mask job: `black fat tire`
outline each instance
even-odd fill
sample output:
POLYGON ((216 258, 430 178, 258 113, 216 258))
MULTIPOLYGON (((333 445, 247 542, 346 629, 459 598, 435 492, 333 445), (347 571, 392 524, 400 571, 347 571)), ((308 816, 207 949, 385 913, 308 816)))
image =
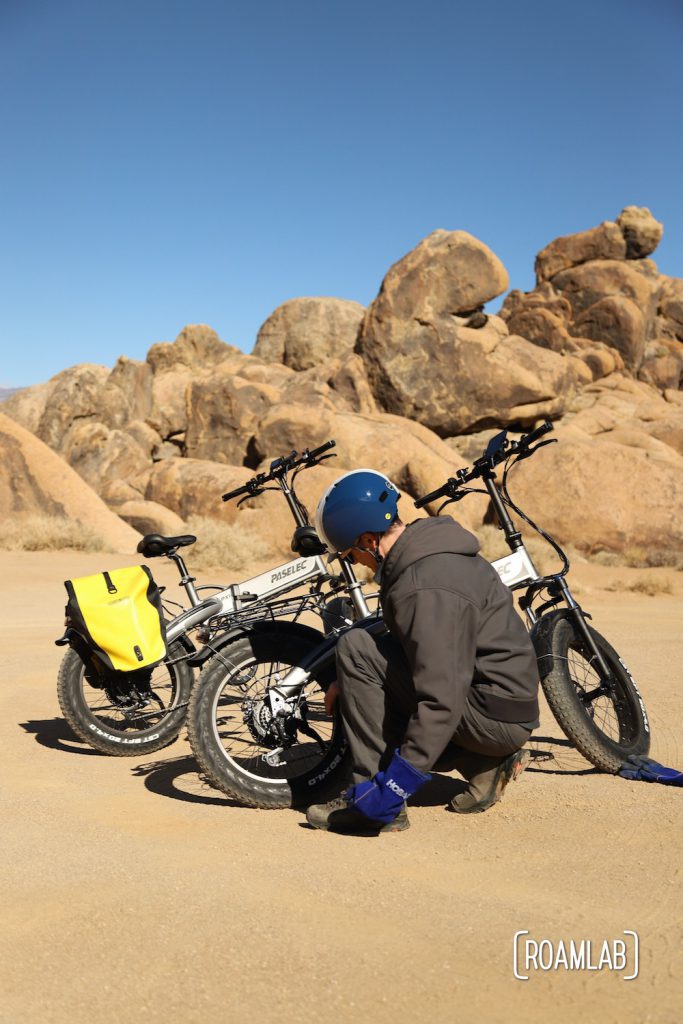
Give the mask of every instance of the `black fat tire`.
MULTIPOLYGON (((155 671, 169 673, 174 683, 173 707, 160 721, 150 728, 136 730, 118 729, 107 720, 97 715, 96 708, 91 708, 85 695, 89 684, 85 678, 85 665, 76 650, 69 648, 61 662, 58 677, 57 689, 59 704, 64 717, 76 735, 95 749, 105 754, 116 756, 135 756, 160 750, 173 742, 179 735, 186 717, 187 707, 194 678, 192 669, 183 658, 186 653, 182 644, 170 644, 167 660, 175 662, 172 666, 160 665, 155 671)), ((91 688, 93 694, 98 692, 91 688)))
POLYGON ((561 728, 583 756, 602 771, 616 773, 629 755, 647 755, 650 745, 649 723, 643 700, 628 669, 610 643, 590 626, 590 632, 613 675, 615 686, 614 698, 601 697, 591 706, 592 712, 581 702, 580 695, 583 688, 591 689, 599 683, 596 673, 587 681, 583 676, 583 669, 588 667, 589 652, 572 619, 564 615, 553 618, 547 629, 540 632, 542 639, 536 646, 543 689, 548 703, 561 728))
MULTIPOLYGON (((228 679, 251 663, 264 664, 276 661, 285 666, 295 665, 320 642, 312 638, 284 633, 281 628, 274 633, 260 632, 236 638, 232 643, 222 648, 203 670, 192 693, 187 720, 189 740, 200 769, 213 786, 246 806, 265 809, 304 807, 338 793, 348 768, 348 748, 337 705, 334 715, 328 749, 313 768, 288 780, 270 781, 243 770, 228 756, 218 737, 215 722, 218 699, 228 679)), ((318 683, 323 692, 327 689, 329 679, 318 683)))

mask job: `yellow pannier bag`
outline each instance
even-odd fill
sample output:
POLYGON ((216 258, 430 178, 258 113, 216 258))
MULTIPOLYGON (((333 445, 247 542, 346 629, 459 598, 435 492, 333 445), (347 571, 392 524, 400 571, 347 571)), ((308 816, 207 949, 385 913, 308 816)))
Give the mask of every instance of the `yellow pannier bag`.
POLYGON ((66 609, 67 622, 83 639, 108 671, 129 672, 155 664, 163 659, 167 652, 163 613, 160 592, 147 566, 132 566, 65 581, 68 598, 66 609))

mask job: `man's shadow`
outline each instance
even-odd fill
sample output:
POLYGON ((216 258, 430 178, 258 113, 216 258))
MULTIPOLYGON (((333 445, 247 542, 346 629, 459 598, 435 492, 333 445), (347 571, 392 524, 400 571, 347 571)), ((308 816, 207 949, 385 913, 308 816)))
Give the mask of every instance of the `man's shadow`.
POLYGON ((61 718, 54 718, 45 720, 31 720, 26 722, 18 723, 22 729, 30 735, 34 735, 37 743, 48 748, 74 754, 93 756, 106 756, 92 748, 77 736, 71 729, 65 720, 61 718))
POLYGON ((457 755, 457 750, 449 744, 437 760, 431 772, 432 778, 410 801, 410 806, 441 806, 449 804, 454 797, 465 792, 467 788, 467 783, 459 773, 453 777, 446 773, 457 771, 456 761, 457 755))

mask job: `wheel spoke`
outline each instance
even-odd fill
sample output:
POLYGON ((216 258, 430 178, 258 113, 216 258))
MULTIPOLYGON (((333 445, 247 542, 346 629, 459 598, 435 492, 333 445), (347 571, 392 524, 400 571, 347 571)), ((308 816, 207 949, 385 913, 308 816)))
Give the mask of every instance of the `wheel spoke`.
POLYGON ((590 658, 586 656, 582 646, 577 641, 577 646, 569 648, 567 654, 567 667, 582 706, 595 727, 606 737, 616 743, 622 742, 625 737, 625 722, 628 729, 628 710, 614 691, 605 693, 602 681, 590 658))
MULTIPOLYGON (((248 772, 266 781, 290 780, 314 767, 329 749, 333 731, 333 721, 324 712, 324 693, 316 682, 311 680, 292 709, 305 705, 305 717, 320 738, 320 742, 300 729, 290 746, 284 745, 279 735, 270 731, 271 713, 266 699, 270 690, 278 685, 291 666, 279 656, 271 660, 240 665, 231 672, 227 673, 215 703, 214 731, 225 757, 241 770, 248 772), (283 744, 285 748, 279 755, 280 765, 270 766, 263 757, 283 744)), ((297 717, 291 717, 290 727, 297 726, 297 717)))
POLYGON ((109 729, 122 732, 139 731, 156 728, 164 720, 168 713, 187 705, 177 703, 179 692, 176 666, 185 659, 176 658, 156 665, 147 681, 148 697, 146 691, 141 693, 142 697, 157 703, 159 707, 153 708, 148 705, 137 708, 127 708, 117 703, 116 696, 116 687, 112 690, 94 688, 86 681, 84 671, 81 677, 82 696, 90 714, 103 725, 109 729))

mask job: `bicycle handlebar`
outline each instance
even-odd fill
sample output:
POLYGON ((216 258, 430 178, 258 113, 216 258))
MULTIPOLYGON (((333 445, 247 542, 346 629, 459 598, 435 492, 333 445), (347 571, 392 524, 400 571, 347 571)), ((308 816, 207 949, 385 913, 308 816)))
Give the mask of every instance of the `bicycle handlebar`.
POLYGON ((554 429, 553 425, 550 421, 546 421, 537 428, 516 441, 508 442, 506 429, 491 439, 484 454, 475 461, 472 468, 459 470, 456 476, 448 479, 445 484, 414 502, 416 508, 421 508, 444 496, 454 497, 458 489, 465 484, 475 479, 484 477, 511 455, 518 454, 520 458, 530 455, 537 449, 531 446, 544 435, 554 429))
POLYGON ((321 455, 330 449, 336 446, 336 442, 333 440, 329 440, 317 448, 311 451, 307 450, 302 454, 302 459, 306 458, 310 460, 317 459, 321 455))
POLYGON ((336 445, 335 440, 330 440, 312 450, 307 449, 300 455, 294 450, 285 456, 280 456, 272 462, 267 473, 259 473, 244 484, 237 488, 222 495, 222 501, 228 501, 240 496, 246 495, 255 496, 261 493, 264 485, 270 481, 282 478, 290 471, 298 467, 310 467, 316 464, 327 451, 336 445))
POLYGON ((526 435, 522 435, 519 442, 512 442, 519 446, 528 447, 545 434, 551 432, 554 428, 553 422, 546 421, 537 428, 526 435))
POLYGON ((415 507, 419 509, 443 496, 447 493, 449 485, 456 485, 459 483, 453 478, 449 478, 445 485, 414 501, 415 507))

